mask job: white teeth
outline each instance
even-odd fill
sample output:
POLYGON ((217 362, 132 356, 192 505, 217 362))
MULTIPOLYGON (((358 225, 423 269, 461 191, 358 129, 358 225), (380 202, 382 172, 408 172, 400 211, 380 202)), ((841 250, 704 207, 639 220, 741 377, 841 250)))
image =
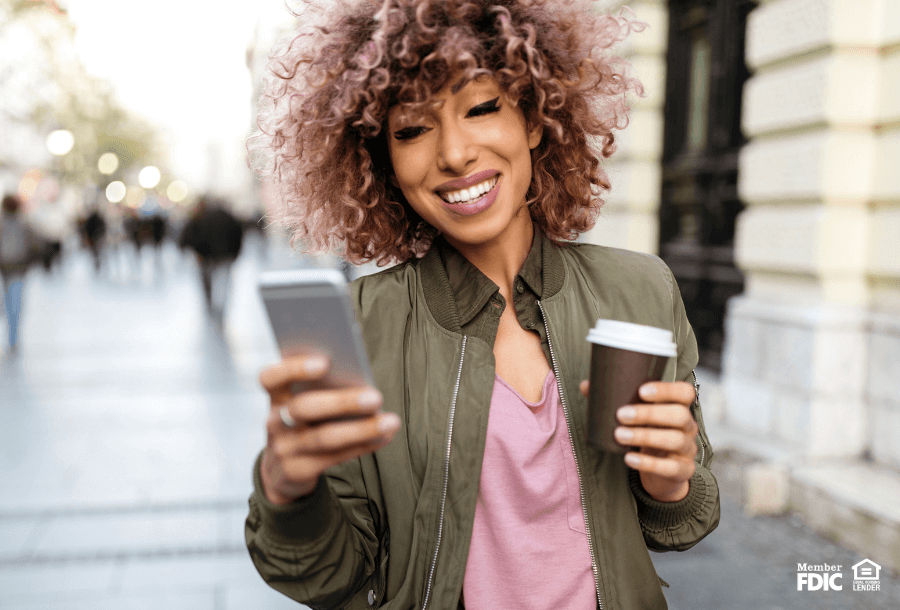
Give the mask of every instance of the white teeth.
POLYGON ((444 200, 453 203, 462 203, 479 198, 490 191, 494 187, 498 180, 498 176, 494 176, 470 188, 449 192, 445 192, 440 195, 444 200))

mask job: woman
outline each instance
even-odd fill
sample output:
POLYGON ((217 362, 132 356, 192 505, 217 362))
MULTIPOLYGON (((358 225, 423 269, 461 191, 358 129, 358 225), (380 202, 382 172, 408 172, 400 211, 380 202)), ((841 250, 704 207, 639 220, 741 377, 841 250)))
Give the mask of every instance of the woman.
POLYGON ((599 15, 574 3, 385 0, 384 4, 349 6, 326 27, 298 38, 276 59, 268 95, 273 102, 251 147, 265 149, 283 201, 282 220, 294 227, 295 237, 317 248, 340 247, 348 260, 401 263, 351 285, 377 387, 291 393, 292 384, 327 376, 327 361, 313 357, 285 360, 262 372, 261 382, 271 399, 267 444, 256 464, 246 535, 253 562, 271 586, 315 608, 368 607, 415 608, 665 608, 666 602, 647 550, 685 550, 707 535, 719 523, 718 489, 708 469, 712 456, 691 380, 698 350, 671 272, 657 257, 566 242, 592 225, 608 182, 597 159, 614 151, 613 130, 626 124, 625 94, 639 86, 616 60, 601 53, 635 27, 626 20, 599 15), (589 329, 600 316, 672 329, 679 348, 660 381, 642 387, 643 403, 618 412, 617 439, 635 449, 624 456, 605 453, 585 441, 589 329))
POLYGON ((8 325, 8 336, 9 354, 15 354, 18 350, 18 335, 25 275, 31 263, 38 259, 41 248, 40 240, 21 217, 22 200, 16 195, 8 194, 3 197, 0 209, 0 282, 4 287, 4 304, 8 325))

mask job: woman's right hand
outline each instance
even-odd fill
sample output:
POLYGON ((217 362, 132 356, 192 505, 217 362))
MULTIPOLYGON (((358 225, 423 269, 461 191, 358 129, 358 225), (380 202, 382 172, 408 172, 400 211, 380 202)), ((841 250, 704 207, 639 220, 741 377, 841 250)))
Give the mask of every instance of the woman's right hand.
POLYGON ((285 359, 261 372, 260 381, 270 397, 271 408, 267 423, 267 441, 261 464, 261 478, 266 497, 275 504, 287 504, 313 492, 322 473, 329 467, 372 452, 388 444, 400 426, 400 419, 395 413, 379 413, 383 398, 375 388, 351 388, 315 390, 293 393, 291 387, 297 382, 314 382, 326 378, 329 368, 328 361, 323 357, 307 355, 285 359), (287 426, 281 416, 282 406, 296 423, 292 428, 287 426))

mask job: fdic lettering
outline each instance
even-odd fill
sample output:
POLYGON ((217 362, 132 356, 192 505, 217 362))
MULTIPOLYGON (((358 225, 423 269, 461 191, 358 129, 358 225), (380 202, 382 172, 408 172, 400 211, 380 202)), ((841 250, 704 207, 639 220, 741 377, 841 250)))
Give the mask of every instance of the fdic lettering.
POLYGON ((831 590, 838 591, 842 591, 842 585, 836 581, 843 578, 840 572, 842 565, 814 564, 798 563, 797 586, 797 591, 803 591, 804 589, 808 591, 827 591, 831 590))

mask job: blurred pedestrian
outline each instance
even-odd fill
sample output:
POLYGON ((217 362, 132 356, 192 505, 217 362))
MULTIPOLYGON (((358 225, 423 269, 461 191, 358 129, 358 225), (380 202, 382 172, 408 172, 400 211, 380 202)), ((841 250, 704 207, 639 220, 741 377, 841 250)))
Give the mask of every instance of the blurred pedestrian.
POLYGON ((157 273, 161 273, 163 269, 162 244, 167 232, 167 223, 165 217, 159 213, 155 213, 143 220, 147 226, 149 241, 153 246, 155 265, 156 263, 157 273))
POLYGON ((99 272, 101 265, 101 257, 103 244, 106 233, 106 222, 99 210, 95 208, 90 213, 82 222, 82 234, 84 242, 90 251, 94 261, 95 269, 99 272))
POLYGON ((36 205, 31 205, 28 215, 29 226, 33 229, 42 243, 41 260, 43 266, 47 271, 51 271, 58 266, 62 256, 62 246, 72 231, 72 221, 58 198, 53 201, 38 201, 36 205))
POLYGON ((166 234, 167 227, 165 218, 159 214, 155 214, 146 220, 149 226, 151 242, 156 250, 159 251, 166 234))
POLYGON ((8 324, 8 340, 11 353, 16 353, 18 346, 18 334, 25 274, 30 264, 41 255, 41 242, 21 217, 21 201, 16 195, 5 195, 2 201, 2 212, 0 212, 0 278, 3 282, 4 290, 4 302, 8 324))
POLYGON ((240 253, 243 237, 243 228, 241 222, 224 207, 224 203, 203 196, 198 202, 192 216, 183 228, 179 241, 180 247, 193 249, 196 254, 201 273, 201 278, 207 310, 216 322, 221 322, 229 289, 231 265, 240 253))

